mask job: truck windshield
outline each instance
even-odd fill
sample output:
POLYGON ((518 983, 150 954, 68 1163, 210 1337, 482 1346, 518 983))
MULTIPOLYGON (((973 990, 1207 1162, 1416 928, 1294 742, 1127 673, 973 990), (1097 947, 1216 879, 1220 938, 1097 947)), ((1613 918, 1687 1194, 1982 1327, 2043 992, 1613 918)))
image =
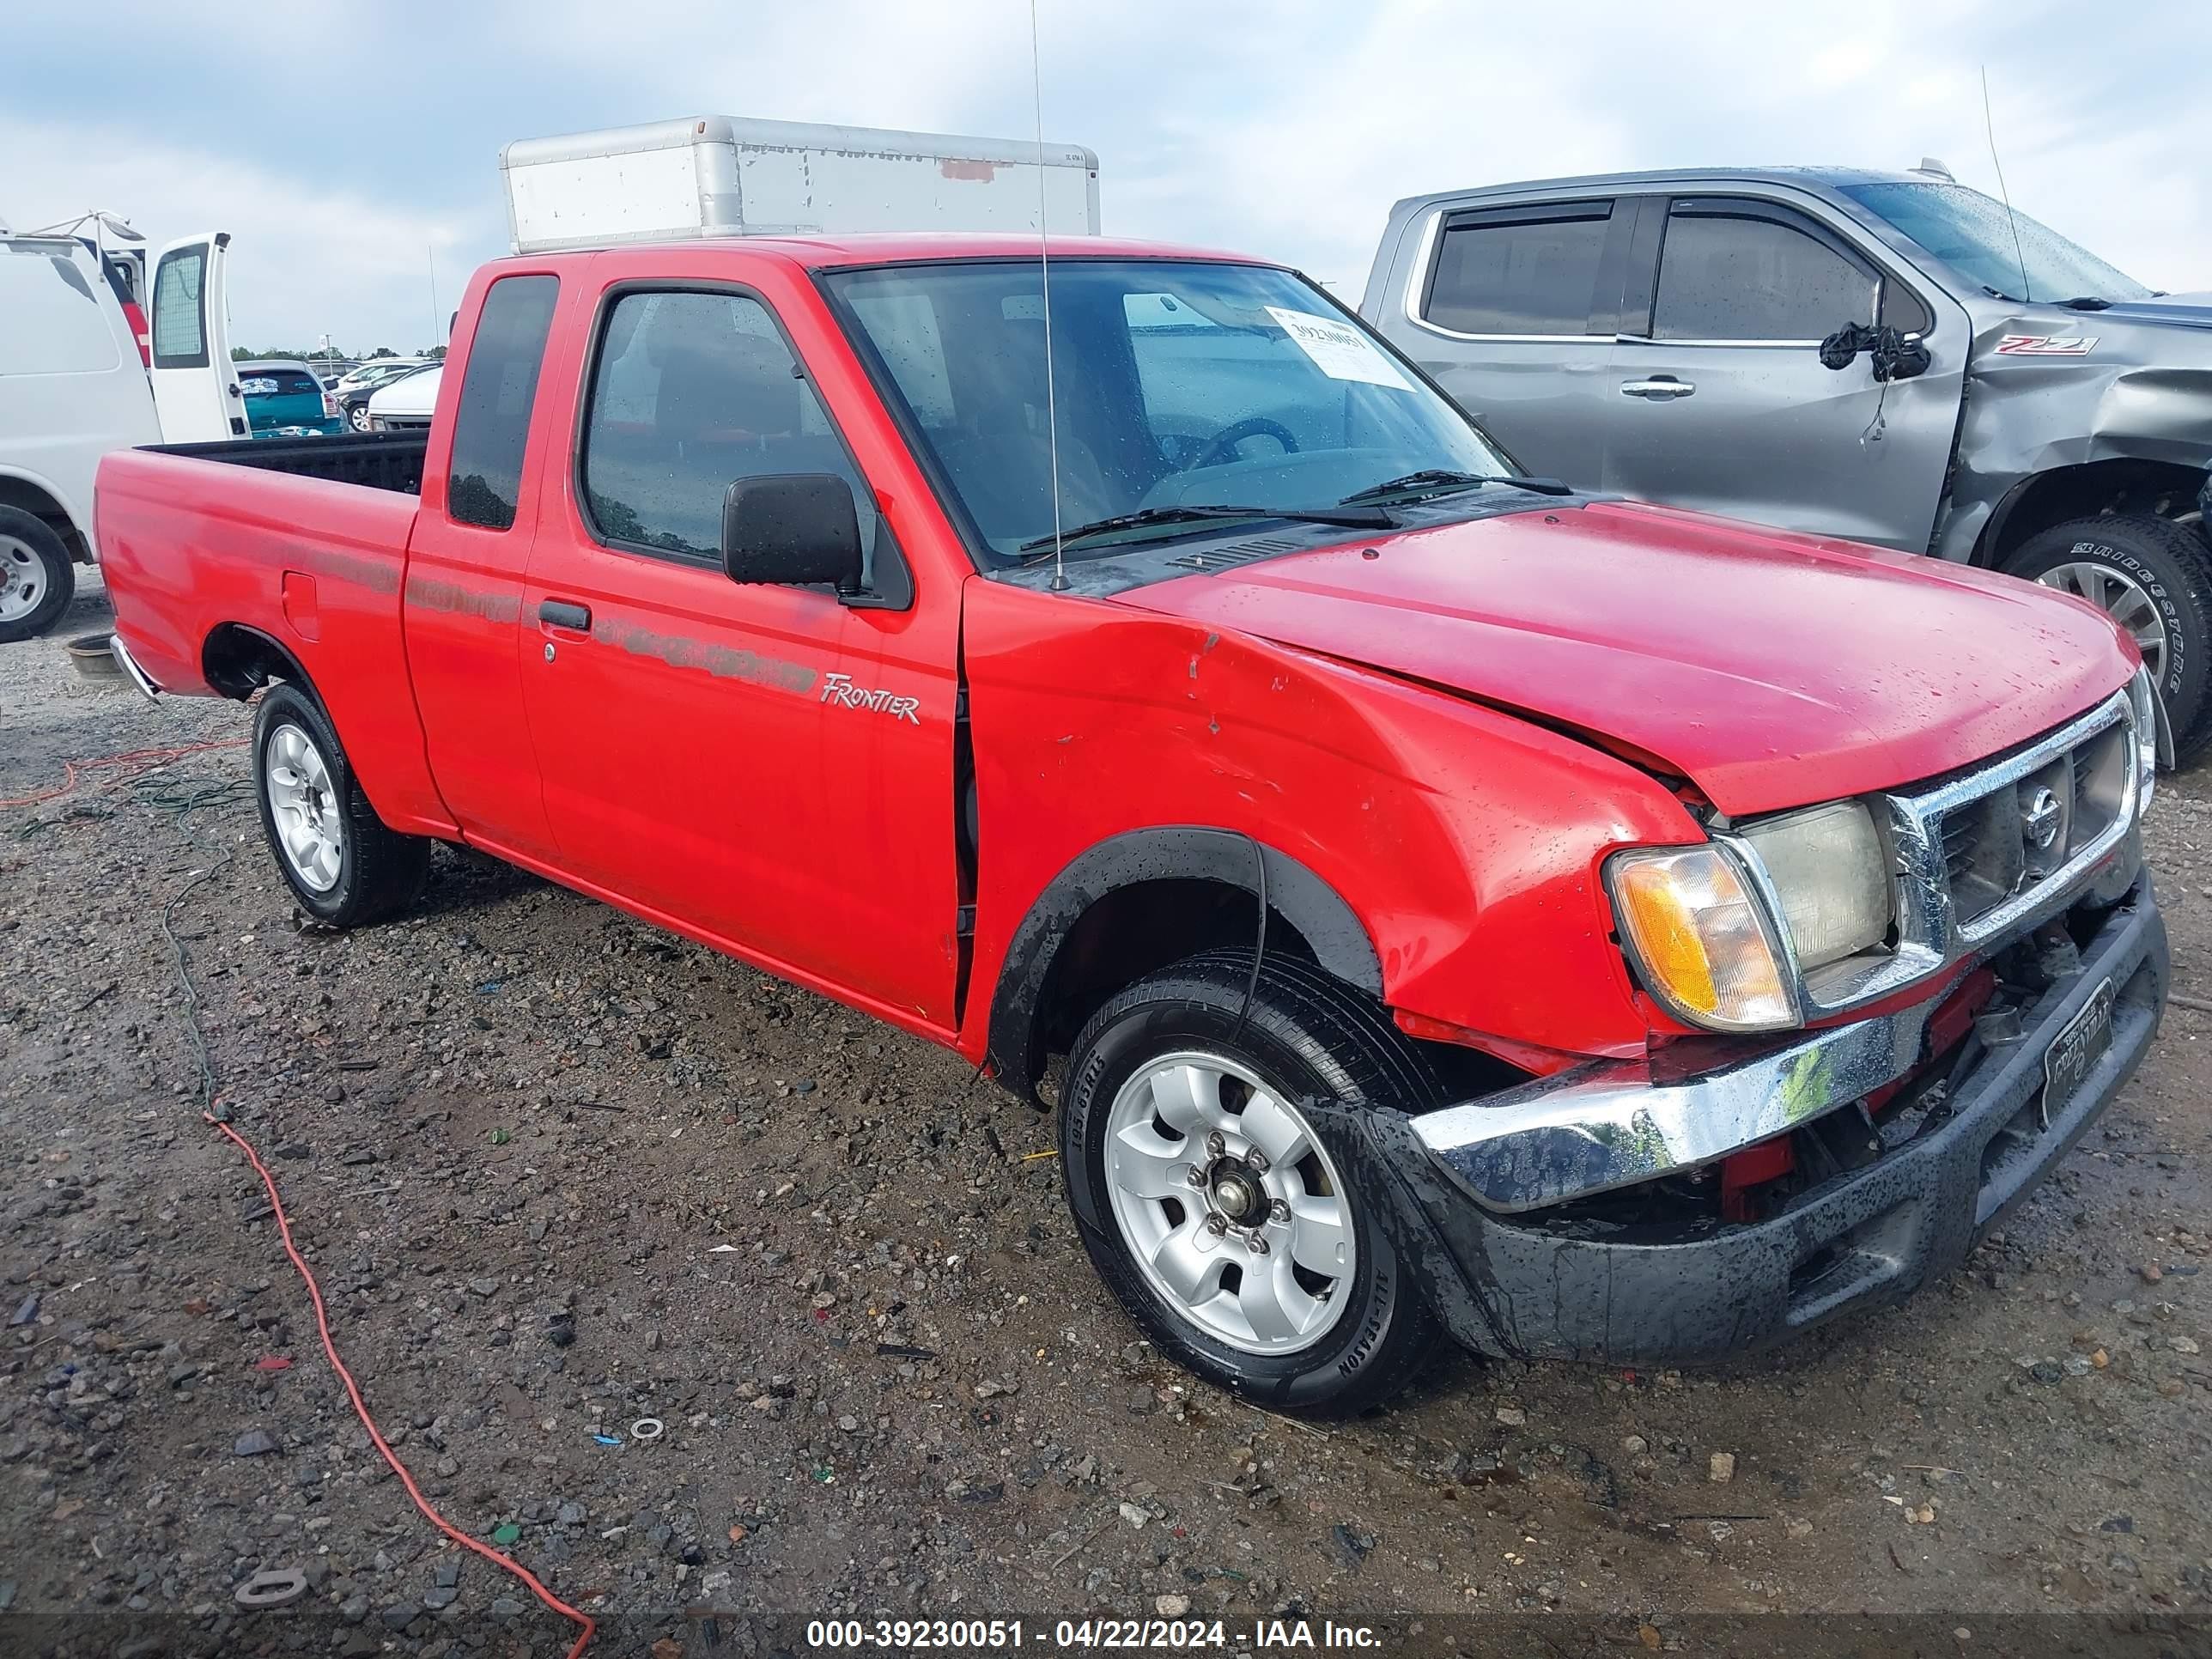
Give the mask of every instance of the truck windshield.
POLYGON ((2115 302, 2150 297, 2151 290, 2026 215, 2008 214, 2003 204, 1964 185, 1939 183, 1882 183, 1843 187, 1843 192, 1968 280, 1999 297, 2017 301, 2063 302, 2079 298, 2115 302))
POLYGON ((1404 480, 1373 499, 1441 493, 1440 476, 1510 473, 1512 466, 1467 420, 1304 280, 1278 269, 1195 261, 1054 259, 1051 266, 1052 410, 1048 414, 1045 312, 1036 261, 971 261, 831 272, 826 282, 875 367, 882 390, 903 410, 994 564, 1021 562, 1025 544, 1051 540, 1056 529, 1048 446, 1057 422, 1060 529, 1093 528, 1070 554, 1094 555, 1229 521, 1181 509, 1252 508, 1252 519, 1310 514, 1346 523, 1346 498, 1404 480))

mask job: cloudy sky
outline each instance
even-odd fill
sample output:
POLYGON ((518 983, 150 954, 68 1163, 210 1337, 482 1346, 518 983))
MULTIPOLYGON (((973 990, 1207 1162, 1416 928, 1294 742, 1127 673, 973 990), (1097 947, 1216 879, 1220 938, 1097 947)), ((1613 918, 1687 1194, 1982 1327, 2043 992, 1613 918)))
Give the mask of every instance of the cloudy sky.
MULTIPOLYGON (((2077 0, 1858 0, 1836 7, 1577 0, 1503 5, 1487 0, 1039 1, 1046 135, 1097 151, 1107 230, 1243 249, 1291 261, 1356 298, 1390 201, 1433 188, 1626 167, 1790 161, 1904 167, 1934 154, 1967 183, 1994 189, 1978 86, 1985 64, 2013 202, 2155 288, 2212 289, 2212 112, 2185 64, 2203 46, 2199 0, 2133 0, 2085 15, 2077 0)), ((128 217, 155 240, 210 228, 233 231, 233 340, 258 347, 298 347, 328 331, 343 349, 428 345, 471 266, 506 249, 496 154, 510 139, 703 112, 1024 137, 1032 125, 1027 0, 319 0, 288 5, 7 0, 8 94, 0 103, 0 217, 26 228, 98 205, 128 217)))

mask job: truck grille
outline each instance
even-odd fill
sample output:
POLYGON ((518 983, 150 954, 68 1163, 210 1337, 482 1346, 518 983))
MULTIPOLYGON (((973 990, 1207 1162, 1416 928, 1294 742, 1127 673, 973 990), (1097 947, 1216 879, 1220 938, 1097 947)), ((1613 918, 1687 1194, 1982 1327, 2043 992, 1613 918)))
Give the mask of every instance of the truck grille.
MULTIPOLYGON (((1811 1017, 1842 1012, 1899 990, 2061 908, 2094 878, 2099 866, 2134 830, 2141 808, 2136 733, 2130 696, 2124 690, 2075 720, 2014 750, 1909 789, 1867 799, 1893 855, 1893 935, 1880 947, 1811 969, 1800 981, 1806 1011, 1811 1017)), ((1757 859, 1747 841, 1736 840, 1740 856, 1757 859)))
POLYGON ((2052 878, 2085 849, 2104 840, 2132 807, 2134 755, 2131 729, 2124 720, 2090 733, 2016 777, 1997 781, 1986 793, 1948 805, 1938 821, 1953 925, 1970 932, 1990 913, 2052 878))

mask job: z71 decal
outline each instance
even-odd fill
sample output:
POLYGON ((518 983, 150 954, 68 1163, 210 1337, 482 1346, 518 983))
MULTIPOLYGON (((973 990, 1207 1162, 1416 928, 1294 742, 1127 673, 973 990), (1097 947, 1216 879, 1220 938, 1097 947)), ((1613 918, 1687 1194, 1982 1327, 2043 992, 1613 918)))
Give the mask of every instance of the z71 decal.
POLYGON ((2097 343, 2099 337, 2063 337, 2015 334, 2002 337, 1996 349, 1999 355, 2077 356, 2088 355, 2097 343))
POLYGON ((820 702, 826 703, 834 702, 845 708, 864 708, 884 713, 896 719, 919 726, 917 697, 895 696, 884 690, 858 688, 845 673, 832 672, 824 675, 820 702))

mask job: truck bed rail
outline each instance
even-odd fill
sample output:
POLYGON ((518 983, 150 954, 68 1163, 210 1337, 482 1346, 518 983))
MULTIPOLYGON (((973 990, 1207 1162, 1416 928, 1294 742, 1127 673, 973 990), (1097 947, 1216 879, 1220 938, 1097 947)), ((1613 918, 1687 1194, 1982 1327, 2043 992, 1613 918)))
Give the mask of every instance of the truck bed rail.
POLYGON ((429 437, 425 431, 353 434, 292 439, 228 440, 140 447, 151 453, 187 457, 414 495, 419 495, 429 437))

